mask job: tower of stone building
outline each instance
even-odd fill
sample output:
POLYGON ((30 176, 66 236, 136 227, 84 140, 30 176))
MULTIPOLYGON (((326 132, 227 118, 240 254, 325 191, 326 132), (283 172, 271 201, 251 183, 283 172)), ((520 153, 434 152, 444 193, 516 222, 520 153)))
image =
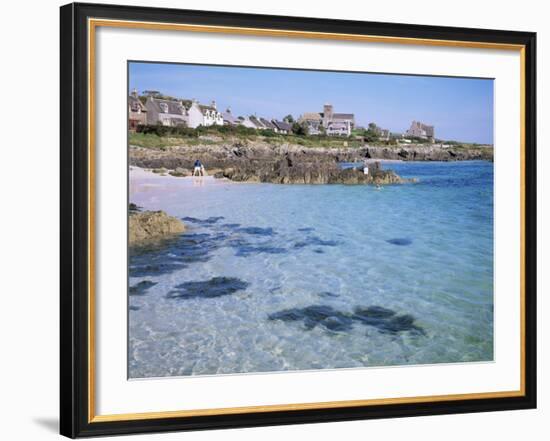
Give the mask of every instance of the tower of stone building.
POLYGON ((332 105, 328 103, 324 105, 323 110, 323 127, 327 127, 330 122, 332 121, 333 115, 333 107, 332 105))

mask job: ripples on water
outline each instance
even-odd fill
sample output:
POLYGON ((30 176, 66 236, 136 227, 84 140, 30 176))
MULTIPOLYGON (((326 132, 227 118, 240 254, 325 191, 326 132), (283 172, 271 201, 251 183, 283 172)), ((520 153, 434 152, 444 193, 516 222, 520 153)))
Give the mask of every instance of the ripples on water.
POLYGON ((493 359, 493 164, 486 162, 462 162, 458 163, 398 163, 387 165, 404 177, 419 177, 419 184, 389 186, 377 191, 374 187, 330 185, 322 186, 220 183, 194 188, 186 179, 155 180, 156 191, 137 191, 130 200, 146 209, 162 209, 185 220, 189 231, 177 238, 131 249, 129 273, 129 369, 131 378, 185 375, 196 375, 451 362, 486 361, 493 359))

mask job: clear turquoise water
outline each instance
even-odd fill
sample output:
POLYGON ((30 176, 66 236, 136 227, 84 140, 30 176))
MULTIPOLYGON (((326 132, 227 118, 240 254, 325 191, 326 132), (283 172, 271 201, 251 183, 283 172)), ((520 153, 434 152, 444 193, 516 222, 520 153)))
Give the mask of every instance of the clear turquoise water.
POLYGON ((207 223, 188 219, 188 242, 175 241, 163 248, 130 252, 130 286, 146 280, 156 284, 129 297, 129 374, 130 378, 339 368, 480 361, 493 360, 493 163, 486 162, 422 163, 386 163, 403 177, 419 177, 418 184, 388 186, 378 190, 370 186, 238 184, 218 181, 211 185, 191 185, 188 179, 156 178, 131 193, 131 201, 147 209, 163 209, 173 216, 212 220, 207 223), (355 319, 355 308, 384 307, 395 316, 407 315, 414 326, 396 330, 355 319), (278 320, 289 310, 303 314, 311 306, 337 312, 341 326, 332 326, 330 321, 315 322, 308 314, 294 319, 278 320), (187 284, 207 281, 223 276, 221 285, 187 284), (219 288, 240 288, 213 298, 219 288))

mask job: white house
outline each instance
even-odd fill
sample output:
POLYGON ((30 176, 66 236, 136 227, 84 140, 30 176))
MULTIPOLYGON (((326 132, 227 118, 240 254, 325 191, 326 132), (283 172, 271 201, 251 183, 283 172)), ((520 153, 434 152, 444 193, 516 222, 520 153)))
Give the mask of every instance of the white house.
POLYGON ((210 106, 200 105, 197 100, 193 100, 190 107, 187 110, 188 127, 195 128, 202 125, 202 126, 223 125, 224 121, 222 114, 217 110, 215 101, 214 100, 210 106))
POLYGON ((351 123, 348 121, 344 122, 335 122, 329 123, 326 129, 326 134, 330 136, 344 136, 349 137, 351 134, 351 123))

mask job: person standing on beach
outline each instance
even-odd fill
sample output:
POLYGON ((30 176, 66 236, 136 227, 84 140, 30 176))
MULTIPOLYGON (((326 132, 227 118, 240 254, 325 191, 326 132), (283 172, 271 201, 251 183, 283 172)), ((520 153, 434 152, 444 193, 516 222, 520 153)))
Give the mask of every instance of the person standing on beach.
POLYGON ((194 167, 193 176, 201 176, 202 174, 202 167, 203 167, 201 162, 198 158, 194 163, 194 167))

